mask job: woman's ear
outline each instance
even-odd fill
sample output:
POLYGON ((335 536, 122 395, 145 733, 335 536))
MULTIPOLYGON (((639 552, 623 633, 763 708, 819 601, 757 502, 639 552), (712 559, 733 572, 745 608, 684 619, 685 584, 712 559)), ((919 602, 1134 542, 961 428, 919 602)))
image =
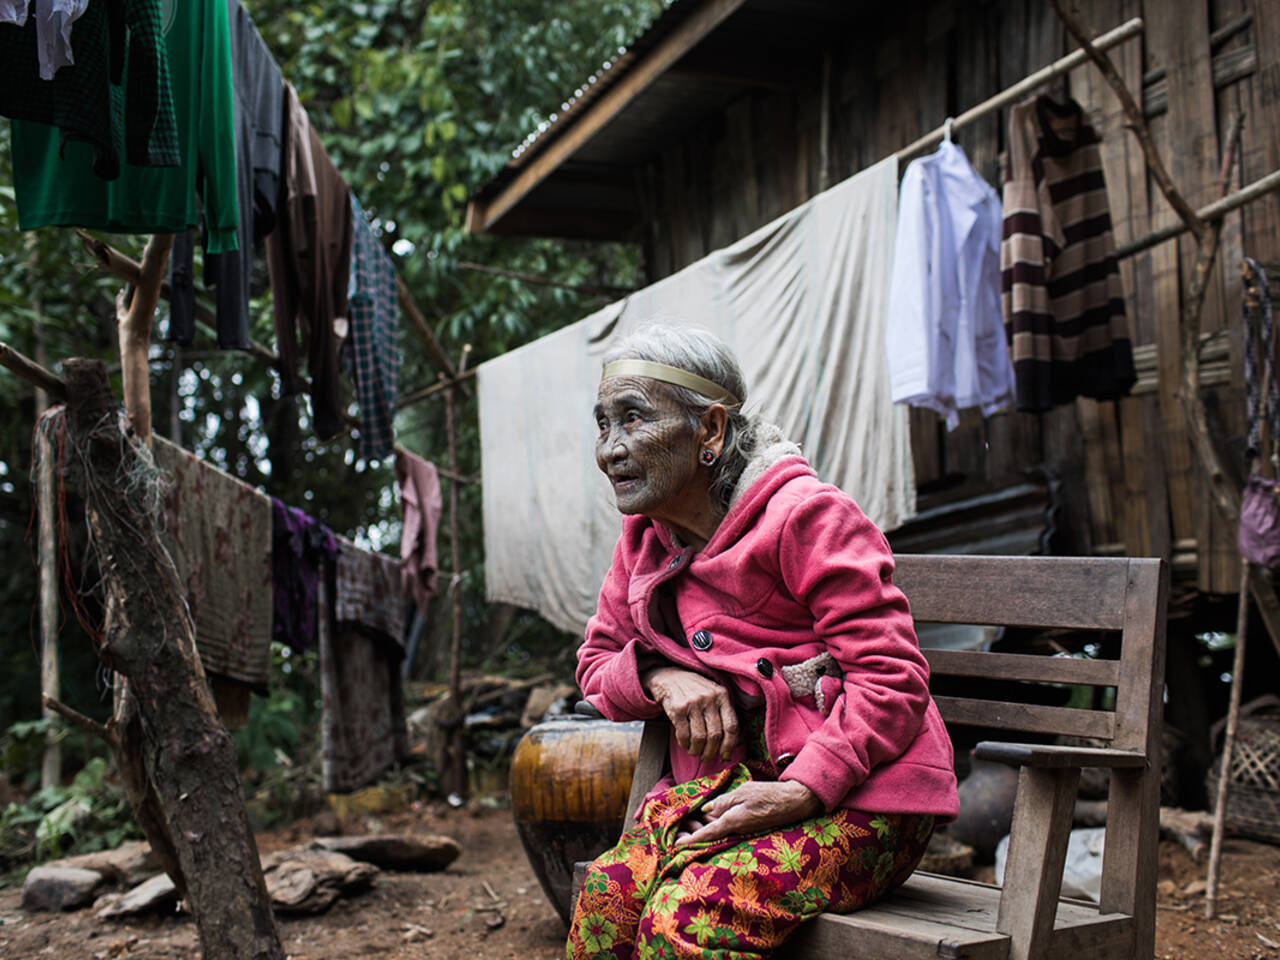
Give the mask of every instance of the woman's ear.
POLYGON ((726 442, 729 416, 726 407, 722 404, 717 403, 711 405, 701 418, 699 449, 709 449, 719 458, 726 442))

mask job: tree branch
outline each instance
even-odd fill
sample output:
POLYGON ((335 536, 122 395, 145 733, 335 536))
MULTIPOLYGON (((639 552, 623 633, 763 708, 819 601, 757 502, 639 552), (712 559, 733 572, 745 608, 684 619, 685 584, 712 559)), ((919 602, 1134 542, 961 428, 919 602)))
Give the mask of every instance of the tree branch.
POLYGON ((524 283, 543 286, 596 296, 614 298, 623 297, 635 292, 634 288, 608 285, 576 284, 553 280, 533 274, 485 265, 468 261, 458 261, 457 266, 461 269, 498 276, 524 283))
POLYGON ((43 390, 51 396, 60 401, 66 401, 66 384, 55 374, 6 344, 0 342, 0 364, 31 384, 43 390))
POLYGON ((1107 55, 1096 47, 1080 23, 1065 8, 1061 0, 1051 0, 1055 12, 1068 31, 1101 72, 1117 98, 1141 147, 1151 174, 1170 205, 1200 242, 1205 242, 1209 228, 1178 190, 1161 161, 1140 108, 1135 102, 1127 87, 1107 55))
POLYGON ((90 718, 69 707, 57 699, 45 694, 42 698, 42 705, 88 733, 102 740, 110 747, 114 749, 119 748, 119 741, 109 727, 90 718))
MULTIPOLYGON (((82 229, 77 229, 76 233, 86 251, 109 273, 136 286, 141 278, 141 268, 138 262, 82 229)), ((195 320, 210 334, 216 334, 216 316, 206 305, 197 300, 195 304, 195 320)), ((250 339, 250 354, 262 361, 278 369, 280 357, 264 344, 250 339)), ((171 291, 168 282, 162 282, 160 293, 165 300, 171 299, 171 291)))

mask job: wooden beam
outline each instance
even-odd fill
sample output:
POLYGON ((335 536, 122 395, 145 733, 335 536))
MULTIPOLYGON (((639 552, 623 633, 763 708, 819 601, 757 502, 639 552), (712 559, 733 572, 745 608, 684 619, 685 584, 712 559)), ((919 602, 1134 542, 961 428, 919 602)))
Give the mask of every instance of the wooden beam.
POLYGON ((467 229, 471 232, 484 232, 497 222, 548 175, 596 134, 660 76, 683 57, 727 18, 741 7, 746 0, 707 0, 701 6, 599 98, 590 104, 564 132, 553 140, 501 191, 487 200, 473 200, 468 204, 467 229))

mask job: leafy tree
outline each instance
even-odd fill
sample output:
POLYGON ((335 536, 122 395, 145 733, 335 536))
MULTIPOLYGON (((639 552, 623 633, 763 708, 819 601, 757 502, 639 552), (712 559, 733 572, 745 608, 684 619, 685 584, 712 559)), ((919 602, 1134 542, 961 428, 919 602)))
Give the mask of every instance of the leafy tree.
MULTIPOLYGON (((438 0, 430 3, 243 0, 288 79, 294 84, 326 146, 373 221, 407 285, 451 357, 469 343, 473 365, 570 322, 601 305, 596 298, 461 270, 459 261, 478 261, 564 281, 635 285, 639 255, 633 247, 470 236, 461 225, 466 197, 506 162, 510 149, 662 10, 663 0, 564 0, 553 7, 533 0, 438 0)), ((357 435, 322 444, 311 434, 306 398, 282 396, 276 373, 246 354, 213 354, 201 343, 178 358, 158 335, 153 344, 152 385, 157 431, 167 433, 174 412, 183 444, 234 473, 375 546, 394 544, 399 532, 390 466, 361 458, 357 435)), ((0 339, 31 355, 40 330, 50 359, 90 354, 112 362, 115 346, 113 297, 119 283, 97 271, 69 230, 18 231, 12 193, 8 127, 0 124, 0 339)), ((0 579, 0 728, 37 712, 34 625, 35 568, 16 554, 0 579)), ((31 513, 28 480, 32 399, 28 386, 3 373, 0 389, 0 537, 11 546, 21 543, 31 513)), ((483 595, 479 487, 464 487, 460 511, 466 651, 476 658, 492 650, 483 595)), ((87 639, 64 630, 64 691, 74 706, 100 716, 106 711, 87 639)), ((405 446, 440 463, 445 460, 444 404, 435 398, 401 410, 396 429, 405 446)), ((403 328, 402 393, 435 382, 437 374, 412 327, 403 328)), ((460 472, 473 476, 481 469, 474 400, 460 398, 457 417, 460 472)), ((519 644, 504 653, 516 662, 540 646, 572 647, 566 638, 522 613, 519 644)), ((262 343, 273 344, 269 290, 257 276, 252 333, 262 343)), ((144 237, 108 237, 115 246, 138 256, 144 237)), ((441 554, 447 564, 447 537, 441 536, 441 554)))

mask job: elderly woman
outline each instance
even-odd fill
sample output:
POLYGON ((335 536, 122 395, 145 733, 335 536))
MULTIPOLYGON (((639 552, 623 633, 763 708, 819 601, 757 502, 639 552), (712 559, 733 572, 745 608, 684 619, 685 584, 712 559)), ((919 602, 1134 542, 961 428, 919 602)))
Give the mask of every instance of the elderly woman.
POLYGON ((616 847, 593 862, 576 908, 568 943, 569 958, 761 957, 770 955, 802 922, 824 911, 847 912, 869 903, 908 877, 924 852, 936 820, 958 812, 951 743, 928 692, 928 667, 918 648, 906 599, 892 583, 893 559, 884 537, 844 492, 819 480, 796 447, 772 425, 742 413, 747 384, 730 350, 711 334, 691 328, 652 327, 629 337, 606 354, 596 408, 598 466, 611 482, 624 525, 579 657, 578 680, 588 700, 612 721, 666 716, 671 720, 670 775, 656 787, 616 847))

